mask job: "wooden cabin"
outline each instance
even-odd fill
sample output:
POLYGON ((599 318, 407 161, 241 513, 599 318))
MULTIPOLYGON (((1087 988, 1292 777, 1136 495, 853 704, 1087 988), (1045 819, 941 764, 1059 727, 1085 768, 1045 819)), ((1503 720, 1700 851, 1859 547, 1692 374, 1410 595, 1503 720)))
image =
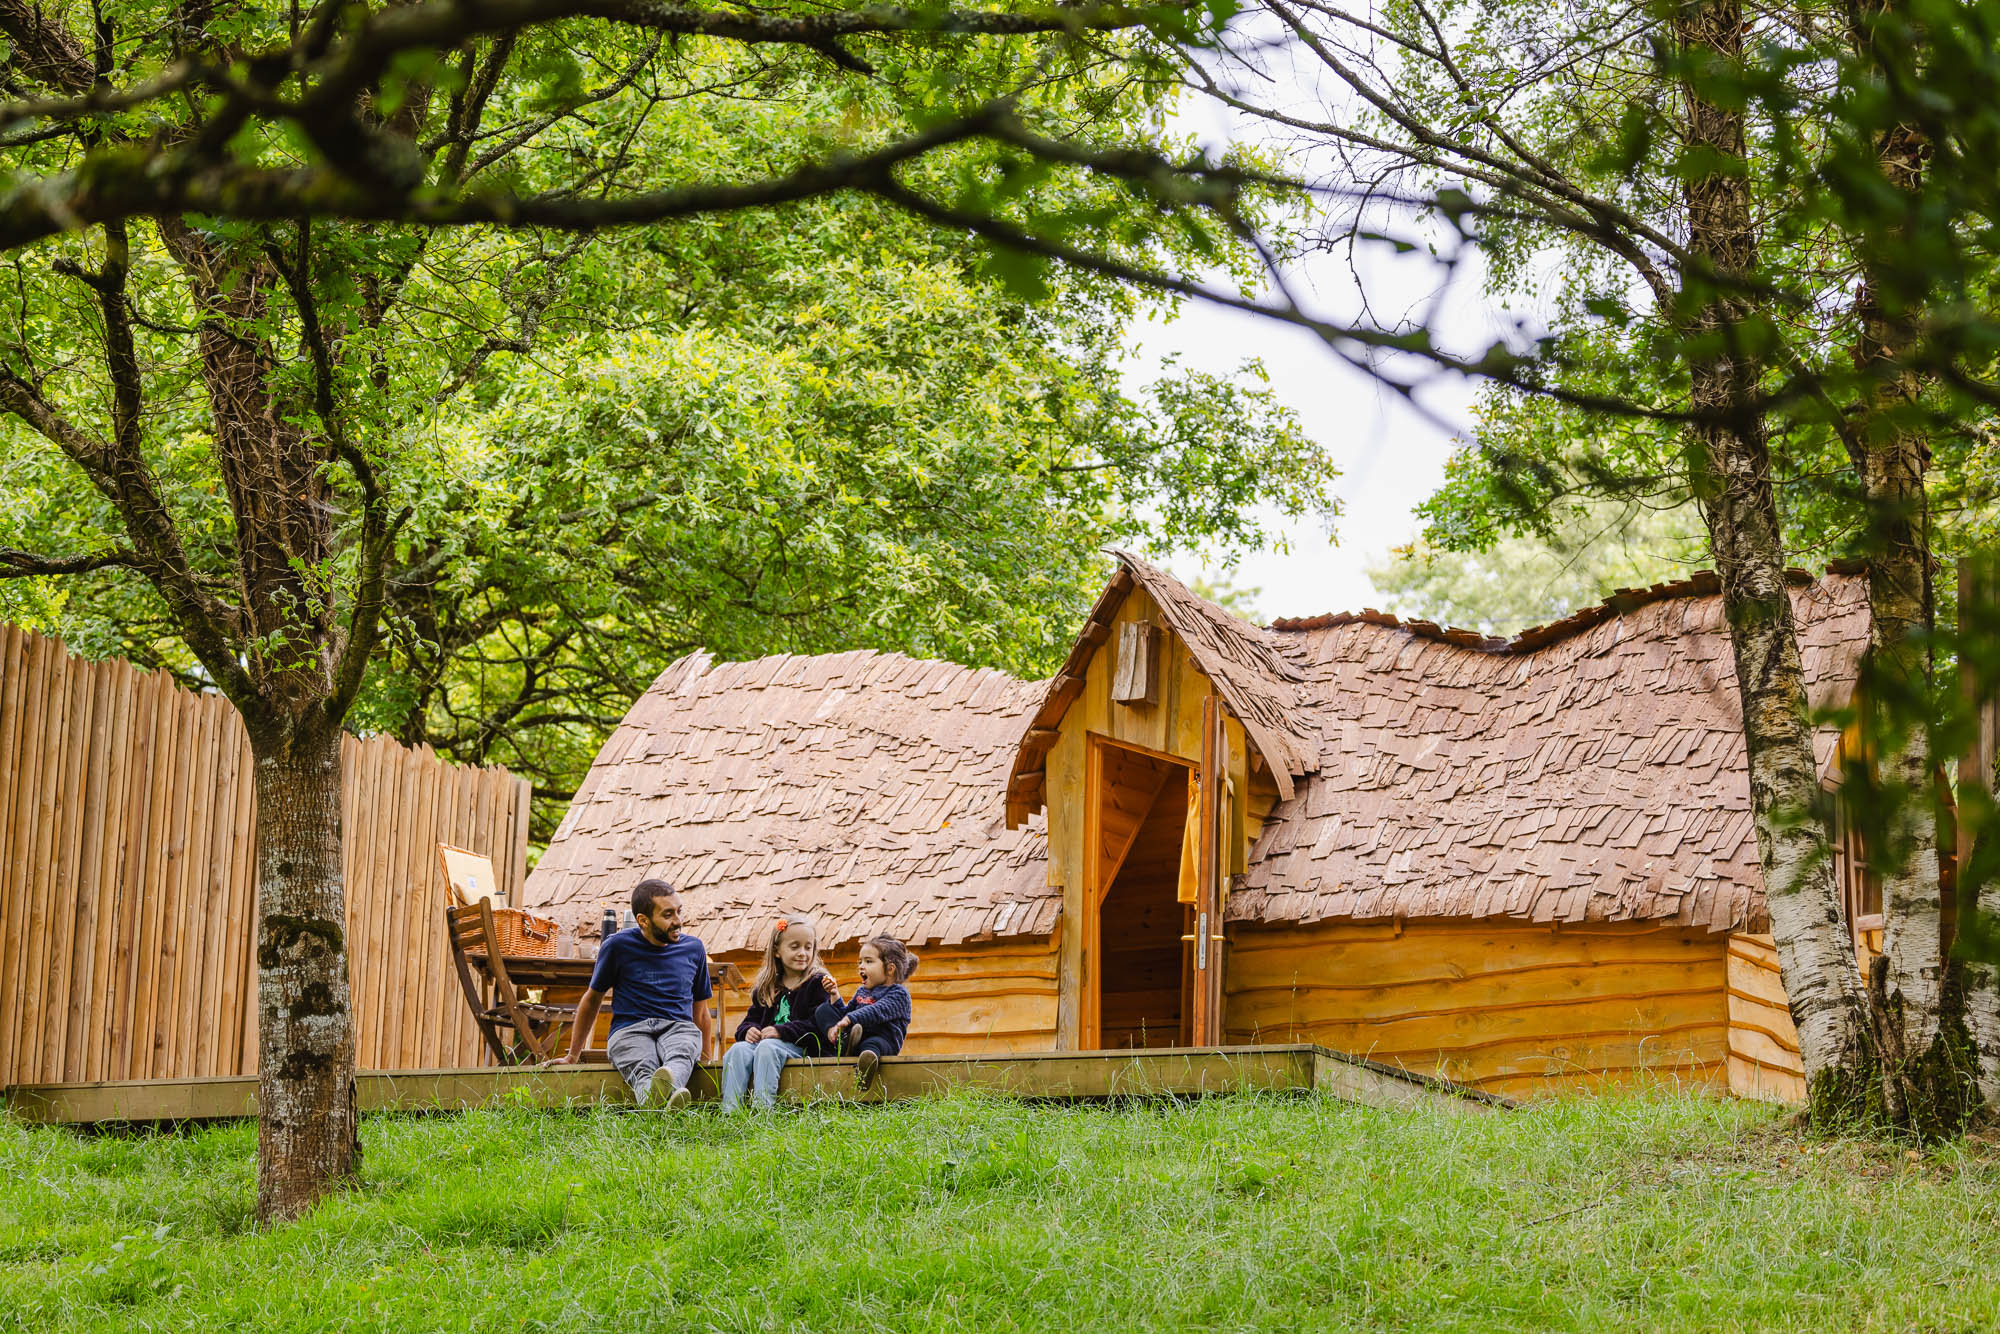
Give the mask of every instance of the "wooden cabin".
MULTIPOLYGON (((1196 596, 1166 573, 1121 553, 1118 570, 1050 682, 867 652, 722 663, 694 654, 662 674, 606 745, 526 887, 526 901, 591 941, 601 911, 647 874, 681 885, 693 928, 715 954, 748 970, 778 916, 812 913, 835 972, 850 979, 859 939, 888 930, 921 952, 910 1050, 935 1053, 1311 1041, 1513 1095, 1659 1075, 1760 1097, 1799 1097, 1800 1071, 1759 883, 1730 646, 1713 576, 1637 591, 1507 641, 1367 612, 1251 626, 1196 596)), ((1814 700, 1844 699, 1867 635, 1866 587, 1858 577, 1797 575, 1792 592, 1814 700)), ((1837 736, 1819 739, 1829 767, 1837 736)))

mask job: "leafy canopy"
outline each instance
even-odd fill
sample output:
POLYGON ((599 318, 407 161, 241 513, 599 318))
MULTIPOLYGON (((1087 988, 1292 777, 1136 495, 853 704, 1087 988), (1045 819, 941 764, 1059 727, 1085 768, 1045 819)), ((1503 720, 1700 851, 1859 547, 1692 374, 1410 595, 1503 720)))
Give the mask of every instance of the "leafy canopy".
MULTIPOLYGON (((731 658, 869 646, 1034 673, 1048 671, 1105 570, 1105 545, 1226 552, 1264 543, 1254 512, 1267 501, 1289 516, 1330 507, 1331 463, 1276 404, 1255 365, 1229 379, 1167 367, 1135 389, 1123 337, 1142 300, 1131 288, 1082 272, 1019 268, 876 197, 849 193, 670 223, 565 236, 476 227, 449 231, 203 219, 203 233, 237 255, 310 254, 311 314, 339 334, 332 398, 401 519, 375 657, 350 719, 464 760, 505 763, 536 780, 545 832, 608 729, 668 661, 697 646, 731 658)), ((1168 145, 1158 89, 1078 49, 873 52, 868 80, 839 72, 817 55, 781 62, 701 41, 675 49, 537 35, 495 83, 480 144, 528 136, 491 165, 521 190, 554 187, 578 157, 608 157, 625 176, 746 175, 898 124, 909 87, 1014 85, 1027 62, 1044 71, 1021 114, 1168 145)), ((148 403, 145 447, 205 578, 228 580, 237 542, 187 286, 154 232, 135 227, 131 281, 148 403)), ((101 263, 101 244, 87 233, 14 253, 5 333, 48 396, 80 421, 108 418, 93 292, 69 274, 101 263)), ((1121 184, 1073 169, 1016 173, 993 144, 961 144, 924 161, 907 178, 944 191, 993 178, 992 206, 1028 217, 1091 216, 1149 262, 1195 266, 1247 256, 1157 224, 1121 184)), ((194 684, 206 677, 150 583, 115 565, 83 578, 0 580, 10 616, 61 631, 83 648, 166 665, 194 684)), ((0 434, 0 465, 15 482, 0 513, 0 546, 51 552, 116 544, 120 518, 46 437, 11 418, 0 434)), ((293 294, 277 288, 251 329, 274 350, 269 373, 285 411, 313 421, 314 368, 293 294)), ((316 579, 338 599, 356 580, 357 546, 345 539, 316 579)), ((346 533, 357 499, 331 468, 346 533)))

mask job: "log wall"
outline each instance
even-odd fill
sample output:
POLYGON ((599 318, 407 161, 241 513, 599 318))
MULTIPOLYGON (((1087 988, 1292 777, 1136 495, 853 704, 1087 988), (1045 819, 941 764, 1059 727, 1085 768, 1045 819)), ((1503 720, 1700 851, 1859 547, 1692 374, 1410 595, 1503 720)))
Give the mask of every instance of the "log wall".
POLYGON ((1225 976, 1226 1040, 1232 1043, 1311 1042, 1515 1097, 1666 1076, 1717 1090, 1729 1088, 1730 1014, 1726 1003, 1727 945, 1724 936, 1652 924, 1552 927, 1500 920, 1334 923, 1298 927, 1242 925, 1232 930, 1225 976))
POLYGON ((1797 1104, 1805 1102, 1806 1086, 1798 1036, 1790 1014, 1774 941, 1769 935, 1734 934, 1729 938, 1727 968, 1729 1031, 1729 1089, 1740 1096, 1797 1104))
MULTIPOLYGON (((249 1074, 255 1072, 254 805, 250 750, 240 719, 224 698, 181 690, 164 674, 72 657, 58 641, 0 626, 0 1084, 249 1074)), ((343 746, 345 869, 358 1056, 362 1069, 478 1064, 481 1050, 445 951, 438 841, 490 852, 510 901, 517 902, 525 874, 529 786, 500 769, 464 769, 384 738, 347 739, 343 746)))
MULTIPOLYGON (((909 983, 914 1013, 904 1052, 913 1055, 989 1054, 1051 1050, 1056 1044, 1058 989, 1057 955, 1054 940, 1025 940, 919 948, 920 967, 909 983)), ((858 948, 851 947, 826 955, 824 961, 848 996, 855 990, 858 948)), ((747 979, 753 980, 761 959, 746 950, 717 956, 718 960, 735 964, 747 979)), ((728 998, 730 1032, 740 1019, 749 995, 732 993, 728 998)))

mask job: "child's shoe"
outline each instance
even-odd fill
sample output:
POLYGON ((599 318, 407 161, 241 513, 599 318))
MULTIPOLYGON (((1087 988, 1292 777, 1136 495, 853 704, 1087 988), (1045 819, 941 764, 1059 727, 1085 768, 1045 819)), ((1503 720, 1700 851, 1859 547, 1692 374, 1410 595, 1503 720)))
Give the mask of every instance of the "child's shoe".
POLYGON ((674 1090, 664 1104, 666 1110, 670 1112, 677 1112, 685 1109, 692 1103, 692 1093, 685 1086, 674 1090))
POLYGON ((863 1050, 857 1060, 857 1072, 856 1087, 858 1092, 868 1092, 872 1086, 876 1077, 880 1061, 880 1055, 873 1050, 863 1050))

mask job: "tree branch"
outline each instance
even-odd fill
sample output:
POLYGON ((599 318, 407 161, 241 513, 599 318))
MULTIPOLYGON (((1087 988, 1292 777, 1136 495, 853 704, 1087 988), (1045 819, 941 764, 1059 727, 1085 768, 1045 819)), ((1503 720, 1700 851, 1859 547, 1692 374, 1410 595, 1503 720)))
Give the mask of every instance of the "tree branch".
POLYGON ((137 554, 128 548, 122 547, 65 556, 51 557, 12 548, 0 547, 0 578, 11 578, 79 574, 109 567, 139 567, 141 561, 137 554))
POLYGON ((397 53, 410 50, 450 50, 475 37, 492 36, 576 18, 592 18, 671 35, 717 38, 748 44, 792 44, 815 49, 844 38, 912 33, 957 36, 1014 36, 1053 32, 1110 31, 1141 26, 1197 7, 1195 0, 1173 0, 1137 7, 1118 4, 1055 5, 1013 12, 994 10, 932 10, 877 6, 810 14, 783 14, 660 3, 655 0, 432 0, 379 10, 307 72, 320 80, 313 99, 347 100, 374 83, 397 53))
POLYGON ((36 387, 6 367, 0 367, 0 405, 60 448, 116 507, 134 544, 133 566, 149 579, 174 612, 187 643, 214 679, 233 699, 250 697, 251 684, 230 646, 230 629, 239 613, 206 591, 191 569, 177 527, 142 456, 96 438, 72 424, 43 399, 36 387))
POLYGON ((626 197, 592 198, 541 196, 524 198, 495 191, 427 191, 380 182, 362 183, 323 168, 276 170, 198 161, 190 150, 156 162, 140 146, 98 154, 87 166, 49 178, 24 180, 0 196, 0 250, 8 250, 88 224, 135 216, 164 217, 197 213, 251 220, 288 220, 305 215, 441 227, 483 223, 509 227, 583 231, 656 222, 790 202, 840 192, 945 146, 986 135, 1004 108, 996 102, 870 153, 837 156, 800 167, 787 175, 742 183, 684 185, 626 197))
POLYGON ((1409 356, 1454 373, 1487 378, 1575 406, 1627 416, 1677 422, 1691 419, 1686 411, 1652 407, 1534 382, 1519 373, 1529 360, 1508 354, 1475 358, 1457 356, 1433 345, 1425 334, 1411 335, 1317 319, 1291 304, 1275 305, 1139 266, 1029 232, 1012 222, 942 204, 890 180, 869 188, 881 198, 944 227, 969 232, 1006 247, 1138 286, 1253 314, 1311 331, 1338 357, 1410 399, 1419 412, 1426 410, 1412 399, 1416 383, 1404 383, 1386 374, 1357 348, 1409 356))
POLYGON ((66 93, 81 94, 91 89, 97 78, 91 55, 60 22, 45 14, 41 5, 18 0, 0 0, 0 30, 13 46, 14 66, 34 82, 66 93))
POLYGON ((387 569, 395 535, 411 513, 407 508, 392 521, 371 462, 345 429, 338 408, 333 346, 325 333, 311 281, 311 224, 309 218, 298 223, 298 255, 290 262, 274 244, 266 252, 283 277, 301 321, 301 336, 313 365, 314 409, 335 456, 348 466, 361 489, 363 498, 356 593, 333 672, 332 689, 320 706, 336 721, 345 717, 364 680, 366 668, 380 639, 381 616, 386 600, 387 569))

